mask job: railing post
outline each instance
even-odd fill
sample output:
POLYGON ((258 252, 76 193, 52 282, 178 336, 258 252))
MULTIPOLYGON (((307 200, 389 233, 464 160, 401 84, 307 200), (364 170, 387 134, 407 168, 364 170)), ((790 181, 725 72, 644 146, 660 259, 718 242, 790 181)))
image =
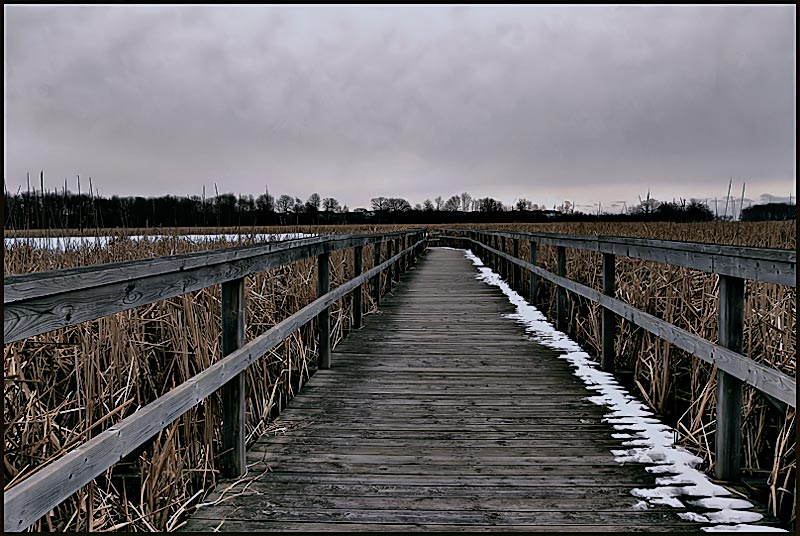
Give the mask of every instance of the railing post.
MULTIPOLYGON (((557 327, 558 330, 566 333, 567 329, 566 306, 566 289, 557 285, 557 301, 556 305, 557 327)), ((557 276, 566 277, 566 254, 564 246, 557 246, 557 276)))
MULTIPOLYGON (((373 281, 373 298, 377 306, 379 307, 381 302, 381 273, 379 273, 374 276, 373 281)), ((381 264, 381 242, 379 241, 374 244, 373 266, 377 266, 381 264)))
MULTIPOLYGON (((514 264, 513 267, 513 278, 512 287, 514 290, 521 291, 521 269, 518 265, 514 264)), ((514 237, 513 242, 513 255, 515 259, 519 259, 519 239, 514 237)))
MULTIPOLYGON (((353 325, 354 329, 358 329, 362 327, 363 307, 363 298, 362 293, 363 285, 359 285, 353 292, 353 308, 354 316, 353 325)), ((362 264, 363 246, 356 246, 353 251, 354 259, 354 277, 358 277, 362 272, 363 268, 362 264)))
MULTIPOLYGON (((402 266, 401 267, 402 259, 402 255, 395 264, 396 268, 393 272, 394 280, 395 283, 399 283, 400 279, 401 272, 402 266)), ((395 254, 400 253, 402 244, 402 238, 395 238, 394 243, 395 250, 395 254)))
MULTIPOLYGON (((736 480, 740 477, 741 423, 741 405, 742 381, 723 371, 717 371, 717 392, 715 454, 715 478, 729 481, 736 480)), ((731 276, 719 275, 719 306, 718 339, 720 345, 739 353, 742 351, 745 297, 745 286, 744 279, 731 276)))
MULTIPOLYGON (((615 367, 615 339, 617 319, 616 315, 610 309, 602 308, 602 343, 601 366, 602 370, 609 372, 613 372, 615 367)), ((603 274, 603 292, 606 296, 615 297, 615 254, 603 253, 602 276, 603 274)))
MULTIPOLYGON (((401 265, 402 273, 406 273, 409 267, 408 264, 408 254, 404 253, 401 258, 401 265)), ((408 236, 404 235, 401 239, 401 251, 405 251, 408 245, 408 236)))
MULTIPOLYGON (((537 275, 532 270, 529 275, 530 277, 530 284, 529 293, 530 291, 529 301, 532 305, 535 304, 535 300, 537 289, 537 275)), ((534 240, 530 240, 530 256, 529 260, 531 264, 536 265, 537 263, 537 244, 534 240)))
MULTIPOLYGON (((221 389, 222 415, 222 441, 221 476, 226 478, 237 477, 246 473, 245 435, 245 413, 246 409, 245 392, 245 372, 243 371, 228 381, 221 389)), ((244 343, 245 321, 244 278, 222 283, 222 351, 223 357, 240 348, 244 343)))
MULTIPOLYGON (((318 329, 318 343, 319 363, 318 365, 320 369, 329 369, 331 366, 330 343, 330 331, 329 308, 325 308, 317 317, 318 329)), ((330 275, 329 268, 330 254, 326 252, 318 255, 318 278, 317 293, 318 297, 328 293, 330 289, 330 275)))
MULTIPOLYGON (((396 264, 397 268, 397 273, 398 281, 400 276, 404 271, 404 256, 401 254, 396 264)), ((403 237, 399 237, 396 239, 397 253, 401 253, 403 249, 403 237)))
MULTIPOLYGON (((499 273, 500 272, 498 264, 500 260, 496 253, 492 253, 492 270, 499 273)), ((493 235, 492 238, 494 249, 500 249, 500 239, 497 235, 493 235)))
MULTIPOLYGON (((505 259, 501 259, 501 278, 508 280, 509 276, 509 262, 505 259)), ((504 235, 501 239, 501 252, 506 253, 507 240, 504 235)))
MULTIPOLYGON (((394 275, 393 276, 394 269, 394 265, 390 264, 387 268, 386 274, 387 284, 387 292, 391 292, 393 283, 394 275)), ((386 241, 387 249, 387 260, 393 256, 393 248, 394 240, 390 239, 386 241)))

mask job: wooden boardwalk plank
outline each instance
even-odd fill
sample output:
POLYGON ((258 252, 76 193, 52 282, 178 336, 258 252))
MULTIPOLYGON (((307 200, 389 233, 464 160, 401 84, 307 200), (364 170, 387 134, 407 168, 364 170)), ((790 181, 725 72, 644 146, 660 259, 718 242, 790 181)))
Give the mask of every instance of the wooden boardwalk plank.
POLYGON ((385 297, 378 313, 365 316, 363 328, 350 334, 332 353, 332 369, 318 371, 270 428, 247 452, 248 475, 238 481, 224 481, 193 516, 183 530, 290 531, 484 531, 489 530, 556 531, 698 531, 701 525, 681 519, 676 508, 639 509, 632 488, 653 486, 657 477, 639 464, 618 464, 610 452, 631 438, 613 438, 621 432, 603 421, 604 409, 586 400, 597 393, 586 388, 559 354, 529 339, 522 325, 502 316, 515 310, 499 290, 475 280, 475 267, 458 250, 430 249, 415 269, 403 276, 393 295, 385 297))

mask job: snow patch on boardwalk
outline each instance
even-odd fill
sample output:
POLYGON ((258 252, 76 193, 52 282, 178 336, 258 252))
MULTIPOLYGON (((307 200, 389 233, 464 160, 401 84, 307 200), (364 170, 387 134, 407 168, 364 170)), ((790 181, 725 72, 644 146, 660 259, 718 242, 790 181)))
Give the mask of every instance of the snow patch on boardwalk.
POLYGON ((591 402, 610 408, 604 419, 621 432, 613 437, 627 440, 622 443, 629 448, 610 451, 622 465, 627 462, 654 464, 645 468, 651 473, 670 475, 657 478, 655 487, 633 489, 633 495, 644 500, 636 505, 637 509, 665 505, 681 508, 693 506, 711 510, 703 514, 685 513, 681 517, 701 522, 722 524, 702 528, 707 531, 756 531, 787 532, 777 528, 743 524, 758 521, 763 515, 747 510, 754 506, 748 501, 731 497, 730 491, 709 481, 705 474, 696 468, 703 460, 675 443, 673 430, 656 419, 652 411, 634 397, 614 379, 613 375, 598 369, 595 361, 565 334, 557 330, 538 309, 531 305, 469 250, 464 253, 479 270, 478 279, 499 288, 516 308, 516 313, 503 315, 521 322, 534 340, 545 346, 563 352, 559 357, 568 361, 575 368, 574 372, 588 387, 599 394, 588 398, 591 402))

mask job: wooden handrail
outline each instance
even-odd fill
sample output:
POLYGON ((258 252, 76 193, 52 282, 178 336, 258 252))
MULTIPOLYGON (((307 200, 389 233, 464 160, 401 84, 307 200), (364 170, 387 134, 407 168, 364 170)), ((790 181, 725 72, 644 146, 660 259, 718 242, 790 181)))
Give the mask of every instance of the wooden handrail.
MULTIPOLYGON (((717 423, 715 476, 720 479, 733 480, 739 477, 739 442, 741 395, 742 382, 752 386, 772 401, 796 407, 796 379, 741 354, 744 299, 744 279, 750 279, 796 287, 796 252, 787 250, 748 248, 681 242, 602 237, 575 237, 537 233, 508 233, 501 231, 470 229, 447 229, 451 232, 466 233, 472 236, 443 235, 439 238, 460 240, 477 245, 478 252, 490 254, 489 264, 496 267, 500 258, 531 272, 531 286, 535 287, 538 276, 555 284, 557 292, 557 325, 559 330, 566 331, 566 316, 563 292, 567 290, 601 305, 603 309, 601 366, 606 370, 613 370, 613 347, 616 323, 612 314, 618 315, 662 339, 717 367, 717 423), (615 255, 666 263, 720 275, 720 330, 717 344, 647 313, 613 297, 615 286, 615 255), (565 251, 566 247, 601 252, 603 256, 603 293, 565 277, 565 251), (498 237, 524 238, 531 242, 531 262, 527 262, 485 243, 480 239, 496 244, 498 237), (535 265, 537 245, 541 243, 558 247, 558 275, 535 265)), ((533 290, 530 301, 536 298, 533 290)))
POLYGON ((605 253, 632 258, 669 264, 707 272, 796 287, 796 251, 781 249, 732 246, 705 243, 616 237, 564 235, 545 233, 511 232, 465 228, 447 228, 447 232, 470 233, 480 233, 484 235, 530 240, 540 244, 605 253))
POLYGON ((166 258, 150 259, 6 277, 4 281, 4 344, 177 296, 324 253, 373 243, 399 236, 401 232, 382 235, 350 235, 304 239, 259 246, 247 246, 209 252, 204 256, 203 252, 166 258))
MULTIPOLYGON (((316 255, 325 256, 331 251, 371 243, 380 243, 383 239, 404 236, 413 237, 413 244, 378 265, 331 290, 250 342, 231 351, 220 360, 121 421, 39 470, 4 493, 4 531, 20 531, 24 529, 169 425, 214 392, 240 377, 247 367, 279 345, 295 331, 328 309, 333 303, 391 267, 407 255, 418 253, 426 243, 426 232, 418 230, 410 232, 329 238, 324 242, 305 243, 260 254, 262 256, 279 255, 278 259, 259 260, 258 267, 267 264, 272 268, 279 259, 283 264, 316 255)), ((223 410, 223 415, 240 416, 241 408, 237 405, 223 410)), ((222 279, 223 283, 243 277, 243 270, 238 270, 233 278, 229 272, 222 279)), ((233 442, 237 448, 244 439, 244 430, 240 430, 233 442)), ((107 283, 102 283, 96 287, 85 287, 77 293, 90 293, 95 288, 103 288, 107 283)), ((232 322, 237 325, 231 329, 237 338, 240 327, 238 315, 232 322)), ((242 309, 243 305, 232 298, 231 308, 242 309)), ((220 282, 218 276, 205 281, 214 281, 199 288, 220 282)), ((163 278, 173 272, 163 272, 156 277, 163 278)), ((250 264, 247 273, 256 271, 250 264)), ((238 260, 228 259, 227 263, 232 264, 238 260)), ((49 272, 49 277, 58 276, 53 272, 49 272)), ((232 288, 230 292, 239 292, 232 288)))

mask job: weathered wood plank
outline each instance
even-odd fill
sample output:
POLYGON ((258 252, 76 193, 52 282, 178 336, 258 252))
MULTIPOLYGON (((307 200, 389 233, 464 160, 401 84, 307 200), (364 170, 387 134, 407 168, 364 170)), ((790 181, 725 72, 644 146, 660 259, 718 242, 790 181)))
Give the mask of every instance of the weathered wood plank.
MULTIPOLYGON (((300 246, 315 245, 323 245, 323 249, 314 249, 310 257, 324 251, 330 252, 373 243, 378 243, 389 238, 407 234, 407 230, 391 233, 348 235, 329 235, 274 242, 262 245, 238 246, 157 258, 118 262, 8 276, 4 278, 4 303, 13 302, 65 291, 65 289, 76 290, 105 284, 118 283, 147 276, 163 275, 172 272, 183 272, 196 268, 242 260, 253 257, 260 257, 267 254, 296 249, 300 246)), ((290 256, 290 263, 306 257, 290 256)))
MULTIPOLYGON (((735 480, 739 478, 741 445, 741 413, 742 381, 720 369, 717 374, 717 394, 714 472, 716 477, 723 480, 735 480)), ((720 276, 719 286, 718 339, 720 345, 737 353, 741 353, 744 324, 745 280, 728 276, 720 276)))
MULTIPOLYGON (((692 242, 641 239, 622 237, 613 237, 564 235, 541 233, 519 233, 476 230, 478 235, 490 238, 501 236, 531 240, 547 245, 599 252, 680 266, 701 271, 796 287, 796 252, 791 250, 734 246, 692 242)), ((450 232, 473 231, 466 229, 449 229, 450 232)), ((459 238, 470 240, 468 236, 459 238)))
MULTIPOLYGON (((228 531, 237 532, 257 532, 266 530, 284 532, 352 532, 356 531, 377 532, 498 532, 498 528, 495 524, 453 523, 438 524, 424 523, 403 524, 399 523, 376 523, 322 522, 274 522, 231 520, 210 520, 199 519, 191 520, 182 530, 197 532, 228 531)), ((660 523, 655 526, 649 525, 631 526, 574 524, 570 525, 502 525, 502 531, 527 532, 617 532, 621 530, 635 532, 647 532, 671 530, 676 531, 687 531, 686 524, 670 524, 660 523)))
MULTIPOLYGON (((353 329, 359 329, 362 327, 363 311, 363 301, 362 286, 358 286, 353 292, 353 329)), ((363 246, 357 246, 353 249, 354 269, 354 276, 360 275, 363 269, 362 263, 363 251, 363 246)))
POLYGON ((705 361, 714 364, 720 369, 754 387, 793 407, 796 405, 796 380, 788 375, 764 365, 738 353, 718 345, 631 306, 626 303, 601 293, 589 287, 560 276, 524 261, 512 258, 497 250, 492 250, 495 255, 509 259, 526 269, 536 272, 539 276, 579 295, 596 302, 636 325, 705 361))
POLYGON ((205 398, 242 372, 251 364, 282 342, 292 333, 315 317, 322 311, 382 270, 396 262, 402 253, 398 253, 380 265, 327 293, 274 327, 120 422, 104 431, 8 490, 4 494, 4 531, 21 531, 66 498, 166 427, 205 398))
MULTIPOLYGON (((470 523, 474 524, 491 523, 500 531, 504 525, 533 524, 543 526, 561 526, 575 524, 576 518, 581 518, 583 524, 599 525, 604 523, 621 526, 632 525, 644 525, 657 526, 663 523, 678 523, 679 519, 674 512, 665 510, 657 511, 622 509, 599 511, 592 510, 578 511, 551 510, 547 511, 508 511, 500 509, 478 511, 450 510, 386 510, 318 508, 304 509, 253 506, 259 505, 256 497, 252 506, 245 502, 245 506, 238 508, 228 505, 220 507, 225 519, 242 521, 253 520, 261 522, 278 521, 332 522, 391 523, 416 523, 422 518, 429 523, 470 523)), ((210 512, 206 515, 203 508, 194 515, 199 518, 217 515, 210 512)), ((684 527, 689 528, 691 524, 687 523, 684 527)))
MULTIPOLYGON (((327 369, 331 367, 330 325, 329 310, 327 307, 322 309, 317 317, 318 359, 318 366, 323 369, 327 369)), ((322 253, 317 258, 317 297, 323 296, 330 291, 330 257, 328 253, 322 253)))
MULTIPOLYGON (((602 370, 613 373, 615 369, 615 345, 617 319, 615 314, 607 308, 603 308, 602 313, 602 333, 601 366, 602 370)), ((615 257, 613 254, 603 253, 602 264, 602 272, 603 294, 615 299, 616 285, 615 257)))
MULTIPOLYGON (((222 442, 221 477, 235 477, 246 473, 245 450, 245 421, 246 403, 245 396, 246 382, 245 373, 241 372, 223 386, 221 391, 222 407, 222 442)), ((226 356, 237 350, 244 344, 246 303, 245 305, 244 278, 224 283, 221 290, 222 306, 222 356, 226 356)))
POLYGON ((404 274, 399 290, 385 300, 378 315, 368 316, 365 327, 340 344, 334 353, 337 368, 318 371, 270 427, 277 433, 263 436, 247 453, 252 480, 246 479, 247 492, 197 512, 186 528, 269 530, 335 529, 384 531, 397 527, 459 529, 523 527, 530 530, 584 530, 588 527, 614 526, 618 530, 681 528, 695 531, 699 525, 677 518, 674 509, 635 510, 631 488, 653 486, 657 477, 638 464, 618 464, 610 450, 624 448, 624 439, 611 437, 617 430, 604 419, 606 410, 585 399, 594 394, 572 374, 570 365, 556 353, 526 338, 520 324, 500 316, 514 309, 496 288, 474 300, 471 288, 487 289, 474 278, 475 270, 459 251, 431 250, 416 269, 404 274), (458 318, 440 320, 456 307, 468 310, 470 326, 464 329, 458 318), (419 328, 396 331, 415 318, 419 328), (464 336, 477 331, 486 336, 464 336), (463 270, 472 277, 459 279, 463 270), (425 315, 407 314, 424 309, 425 315))
POLYGON ((201 253, 173 261, 162 259, 129 262, 120 267, 104 268, 104 265, 7 277, 4 282, 4 344, 177 296, 324 253, 374 242, 381 238, 371 235, 338 239, 328 238, 310 241, 296 241, 270 246, 235 248, 222 254, 214 252, 203 252, 212 260, 203 260, 201 253), (151 262, 157 265, 156 270, 147 269, 151 262))

